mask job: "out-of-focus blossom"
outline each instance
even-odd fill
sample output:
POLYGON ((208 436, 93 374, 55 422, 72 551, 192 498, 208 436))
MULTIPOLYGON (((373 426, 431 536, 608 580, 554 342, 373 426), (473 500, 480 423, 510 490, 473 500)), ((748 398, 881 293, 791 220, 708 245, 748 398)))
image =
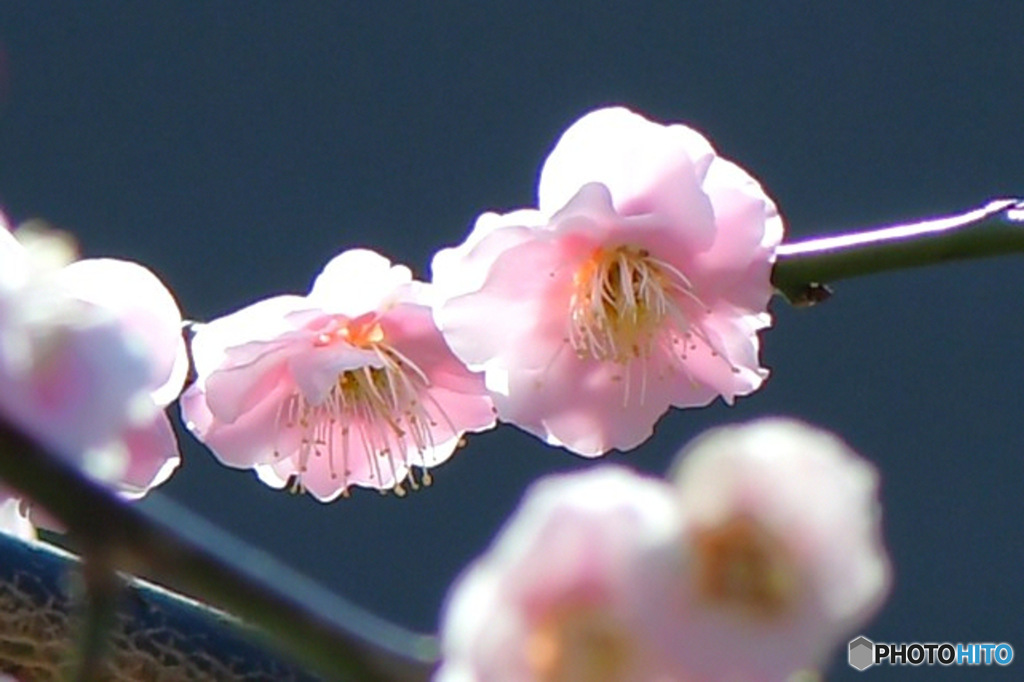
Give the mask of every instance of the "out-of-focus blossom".
POLYGON ((770 271, 784 228, 775 206, 757 182, 741 168, 717 155, 706 139, 685 125, 659 125, 620 107, 588 113, 566 131, 544 164, 540 177, 537 209, 482 215, 464 244, 438 252, 433 262, 433 280, 446 300, 436 318, 454 352, 473 369, 484 370, 500 417, 550 442, 586 456, 635 447, 650 435, 657 419, 670 407, 704 406, 720 395, 728 403, 759 388, 768 372, 759 365, 757 332, 771 324, 766 307, 771 294, 770 271))
POLYGON ((12 496, 0 488, 0 533, 5 533, 26 540, 34 540, 37 536, 35 527, 29 519, 28 512, 22 500, 12 496))
POLYGON ((680 523, 671 488, 665 481, 643 477, 610 465, 582 473, 551 477, 534 485, 492 547, 457 580, 448 599, 442 623, 443 664, 437 678, 446 682, 501 682, 636 681, 669 679, 646 631, 645 620, 653 616, 638 608, 640 596, 659 587, 647 580, 647 562, 677 541, 680 523))
POLYGON ((799 670, 816 669, 879 608, 891 585, 890 567, 881 534, 877 476, 873 467, 831 434, 791 420, 775 419, 711 430, 682 451, 675 476, 678 501, 687 528, 676 588, 656 599, 667 608, 653 630, 667 652, 692 673, 688 680, 783 681, 799 670))
POLYGON ((0 228, 0 415, 35 440, 81 465, 88 474, 113 486, 126 497, 138 497, 167 478, 179 462, 177 442, 163 409, 180 391, 189 364, 181 333, 181 314, 172 296, 154 274, 138 264, 112 259, 91 259, 67 263, 71 250, 66 239, 36 236, 21 244, 4 223, 0 228))
POLYGON ((881 539, 875 470, 831 434, 789 420, 770 420, 710 431, 684 450, 673 483, 646 478, 609 465, 536 483, 489 551, 471 565, 453 586, 441 623, 443 662, 438 677, 443 682, 609 680, 643 680, 651 682, 786 682, 822 668, 831 653, 876 611, 890 588, 890 567, 881 539))
POLYGON ((291 483, 327 502, 354 485, 405 492, 401 484, 415 467, 437 466, 451 455, 464 433, 493 427, 496 418, 481 375, 469 372, 450 351, 433 321, 426 285, 412 280, 410 271, 373 252, 357 248, 335 257, 317 278, 309 296, 281 296, 265 300, 200 327, 191 345, 198 379, 181 397, 186 425, 229 467, 254 468, 263 481, 278 488, 291 483))

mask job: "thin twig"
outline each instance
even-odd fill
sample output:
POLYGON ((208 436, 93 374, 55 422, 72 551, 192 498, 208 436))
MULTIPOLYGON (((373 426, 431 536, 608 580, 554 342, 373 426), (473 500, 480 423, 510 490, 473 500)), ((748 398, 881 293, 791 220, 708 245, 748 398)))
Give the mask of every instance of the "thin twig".
POLYGON ((990 202, 981 208, 958 215, 883 228, 807 240, 779 246, 772 279, 777 290, 795 305, 810 305, 828 296, 827 284, 841 279, 892 270, 916 267, 952 261, 1024 252, 1024 199, 1001 199, 990 202))

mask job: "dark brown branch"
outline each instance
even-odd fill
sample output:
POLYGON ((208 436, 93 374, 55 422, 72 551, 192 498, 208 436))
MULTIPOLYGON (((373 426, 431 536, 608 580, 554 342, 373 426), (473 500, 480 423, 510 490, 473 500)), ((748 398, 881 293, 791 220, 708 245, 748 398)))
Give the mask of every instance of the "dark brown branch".
POLYGON ((437 646, 434 637, 411 633, 353 605, 264 553, 243 543, 195 515, 154 494, 147 509, 128 505, 107 489, 83 476, 73 465, 46 452, 5 423, 0 423, 0 478, 51 513, 83 547, 104 553, 114 568, 149 579, 228 612, 251 624, 270 646, 288 654, 328 680, 374 680, 404 682, 427 680, 436 662, 437 646))

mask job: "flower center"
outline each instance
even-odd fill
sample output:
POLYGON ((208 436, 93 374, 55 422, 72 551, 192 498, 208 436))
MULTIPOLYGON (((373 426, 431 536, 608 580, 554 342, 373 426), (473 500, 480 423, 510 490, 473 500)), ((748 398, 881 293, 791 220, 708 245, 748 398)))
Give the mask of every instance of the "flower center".
MULTIPOLYGON (((284 402, 278 416, 279 426, 300 429, 299 474, 292 487, 301 491, 302 474, 308 470, 311 457, 326 457, 330 478, 341 479, 343 494, 347 494, 348 480, 353 468, 353 456, 365 456, 370 478, 381 484, 386 480, 395 480, 393 491, 400 496, 406 493, 401 481, 408 472, 411 487, 416 490, 420 485, 412 475, 407 453, 414 451, 421 455, 435 446, 432 430, 438 423, 427 411, 425 401, 435 406, 442 419, 448 417, 427 392, 429 382, 425 374, 414 362, 386 343, 384 332, 378 323, 355 320, 347 324, 330 323, 314 340, 314 346, 322 347, 341 341, 375 353, 380 366, 367 365, 341 372, 325 398, 318 404, 311 404, 300 391, 295 392, 284 402)), ((421 478, 424 485, 431 484, 431 475, 424 469, 421 478)))
POLYGON ((746 517, 738 517, 719 526, 698 532, 695 541, 696 573, 697 592, 705 603, 721 607, 734 607, 756 618, 768 619, 779 617, 792 607, 796 598, 797 578, 787 551, 777 539, 773 537, 754 521, 746 517))
POLYGON ((542 621, 528 636, 526 644, 526 658, 533 678, 545 682, 567 682, 581 680, 604 682, 626 679, 631 668, 637 663, 633 643, 628 630, 610 615, 595 607, 582 607, 557 609, 542 621))
POLYGON ((696 300, 690 281, 672 265, 651 256, 647 250, 628 246, 620 246, 612 249, 599 248, 578 268, 573 279, 574 290, 570 302, 570 328, 569 341, 579 357, 622 363, 649 356, 667 319, 674 318, 686 329, 686 321, 676 296, 678 292, 696 300))
POLYGON ((374 344, 378 344, 384 341, 384 332, 378 321, 371 315, 346 321, 335 318, 330 319, 319 332, 314 342, 314 347, 324 347, 332 345, 338 341, 342 341, 359 348, 368 348, 374 344))

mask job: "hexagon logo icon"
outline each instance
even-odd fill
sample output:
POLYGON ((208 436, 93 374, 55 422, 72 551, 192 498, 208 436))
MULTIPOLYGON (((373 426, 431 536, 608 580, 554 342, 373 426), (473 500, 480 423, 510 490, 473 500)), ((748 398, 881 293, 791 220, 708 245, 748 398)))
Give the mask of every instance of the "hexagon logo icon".
POLYGON ((863 671, 874 664, 874 643, 870 640, 863 636, 860 636, 850 641, 848 647, 848 661, 849 665, 859 671, 863 671))

